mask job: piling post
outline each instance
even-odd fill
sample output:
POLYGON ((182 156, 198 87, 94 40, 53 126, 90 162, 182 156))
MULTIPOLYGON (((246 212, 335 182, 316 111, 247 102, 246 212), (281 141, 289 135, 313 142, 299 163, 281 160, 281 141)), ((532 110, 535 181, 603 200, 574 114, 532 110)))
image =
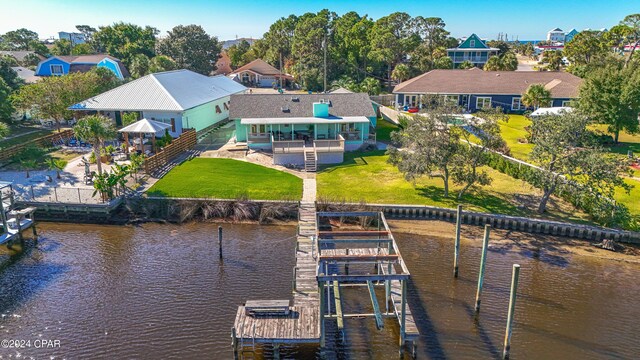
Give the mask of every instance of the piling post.
POLYGON ((325 328, 324 324, 325 310, 324 284, 324 282, 320 281, 319 281, 318 284, 319 289, 320 305, 320 314, 319 318, 320 324, 320 347, 324 348, 325 344, 325 328))
POLYGON ((514 263, 513 268, 510 295, 507 323, 504 340, 503 359, 508 359, 510 354, 510 347, 512 332, 512 326, 515 308, 516 300, 516 294, 518 285, 520 265, 514 263))
POLYGON ((454 255, 454 277, 458 277, 459 260, 460 242, 460 236, 462 217, 462 205, 457 205, 456 228, 455 238, 454 255))
POLYGON ((32 201, 35 201, 35 198, 33 185, 30 186, 31 194, 32 201))
POLYGON ((222 226, 219 226, 218 228, 218 232, 219 250, 219 258, 221 259, 223 258, 222 249, 222 237, 223 231, 222 226))
POLYGON ((475 311, 477 314, 480 310, 481 296, 483 285, 486 260, 487 251, 489 239, 491 226, 487 224, 485 227, 483 242, 481 260, 479 273, 478 277, 478 281, 476 297, 475 307, 475 311))
POLYGON ((238 358, 238 344, 235 327, 233 327, 232 330, 232 336, 231 334, 232 340, 232 344, 234 356, 234 360, 237 360, 238 358))
POLYGON ((404 345, 405 339, 406 326, 406 322, 407 290, 407 279, 403 279, 401 282, 401 307, 400 330, 400 336, 399 343, 401 350, 404 345))

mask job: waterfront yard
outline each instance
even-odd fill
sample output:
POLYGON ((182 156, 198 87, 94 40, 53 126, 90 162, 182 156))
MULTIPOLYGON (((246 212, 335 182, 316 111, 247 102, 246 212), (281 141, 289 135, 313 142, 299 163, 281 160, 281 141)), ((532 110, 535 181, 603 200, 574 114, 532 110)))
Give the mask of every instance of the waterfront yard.
POLYGON ((151 196, 209 198, 230 199, 245 198, 259 200, 300 200, 302 193, 302 180, 291 174, 247 162, 230 159, 216 158, 195 158, 176 167, 150 188, 147 193, 151 196))
POLYGON ((525 128, 531 125, 531 120, 523 115, 513 115, 509 115, 509 121, 507 122, 500 121, 499 124, 502 136, 511 150, 511 156, 525 161, 529 159, 529 154, 533 148, 533 144, 526 142, 526 137, 528 132, 525 128))
MULTIPOLYGON (((364 153, 345 153, 345 163, 337 165, 325 167, 319 172, 317 180, 319 198, 337 201, 400 204, 411 204, 428 205, 453 208, 460 202, 469 210, 496 213, 509 215, 538 217, 536 209, 541 191, 522 181, 514 179, 493 169, 487 169, 493 179, 492 185, 480 187, 468 192, 459 202, 456 197, 460 187, 450 184, 450 197, 444 197, 442 179, 423 177, 414 184, 406 180, 396 167, 388 163, 384 150, 364 153)), ((582 222, 589 220, 587 215, 574 209, 571 205, 558 198, 553 198, 549 208, 549 213, 544 216, 549 218, 582 222)))
POLYGON ((391 132, 398 130, 398 126, 388 121, 387 121, 382 118, 378 118, 376 125, 376 137, 377 141, 385 142, 386 143, 390 142, 391 138, 391 132))

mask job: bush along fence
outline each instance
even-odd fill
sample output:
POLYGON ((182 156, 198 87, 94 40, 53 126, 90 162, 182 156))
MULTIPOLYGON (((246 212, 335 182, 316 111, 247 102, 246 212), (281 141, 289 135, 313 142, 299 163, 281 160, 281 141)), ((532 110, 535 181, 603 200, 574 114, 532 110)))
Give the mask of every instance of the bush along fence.
MULTIPOLYGON (((635 231, 640 231, 640 220, 638 216, 634 216, 630 214, 627 208, 620 204, 616 204, 615 200, 600 197, 584 189, 578 184, 569 181, 565 181, 560 183, 554 194, 570 203, 574 206, 581 209, 593 217, 596 222, 609 226, 613 226, 635 231)), ((488 165, 494 169, 517 179, 523 180, 535 187, 539 187, 541 177, 547 176, 547 171, 539 167, 497 152, 485 152, 488 159, 488 165)))
POLYGON ((0 162, 6 161, 10 159, 22 151, 22 150, 31 146, 46 147, 51 147, 57 144, 67 143, 71 137, 73 137, 74 133, 72 129, 67 129, 60 132, 56 132, 27 142, 9 147, 0 151, 0 162))
POLYGON ((178 137, 156 154, 146 159, 144 163, 144 171, 148 174, 152 174, 161 169, 171 161, 185 151, 193 148, 197 143, 197 138, 195 129, 187 129, 178 137))
MULTIPOLYGON (((462 220, 463 224, 469 224, 481 226, 488 224, 495 228, 533 233, 545 234, 597 241, 608 239, 627 243, 640 244, 640 232, 620 230, 588 225, 568 223, 546 220, 467 211, 463 211, 462 220)), ((383 211, 388 218, 424 220, 440 220, 452 222, 456 222, 456 209, 444 208, 429 206, 407 205, 368 204, 326 202, 319 201, 317 205, 320 211, 383 211)))

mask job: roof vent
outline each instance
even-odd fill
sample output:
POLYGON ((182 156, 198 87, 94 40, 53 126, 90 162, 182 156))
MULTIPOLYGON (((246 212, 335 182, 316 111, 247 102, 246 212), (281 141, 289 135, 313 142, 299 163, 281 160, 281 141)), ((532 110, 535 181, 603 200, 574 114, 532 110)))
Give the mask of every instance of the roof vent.
POLYGON ((299 102, 300 100, 300 98, 298 97, 292 97, 292 102, 299 102))
POLYGON ((281 109, 282 112, 290 112, 290 110, 288 106, 289 105, 284 105, 286 106, 282 106, 281 109))

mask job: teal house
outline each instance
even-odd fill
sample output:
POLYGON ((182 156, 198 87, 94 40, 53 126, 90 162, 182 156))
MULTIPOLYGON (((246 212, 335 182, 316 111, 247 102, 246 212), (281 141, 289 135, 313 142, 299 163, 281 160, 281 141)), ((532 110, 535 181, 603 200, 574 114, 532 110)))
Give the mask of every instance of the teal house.
POLYGON ((499 48, 491 48, 475 34, 471 34, 468 38, 461 42, 459 46, 455 48, 451 48, 447 49, 447 55, 453 60, 453 68, 458 68, 460 64, 466 61, 469 61, 481 69, 490 57, 498 55, 499 48))
POLYGON ((210 77, 184 69, 150 74, 83 101, 70 107, 71 110, 82 112, 96 112, 112 118, 117 126, 122 126, 122 112, 137 113, 138 120, 143 118, 164 123, 170 125, 169 132, 173 137, 177 137, 186 129, 194 129, 199 132, 227 119, 229 115, 229 100, 231 95, 243 93, 247 90, 244 86, 222 75, 210 77))
POLYGON ((306 170, 315 171, 317 164, 341 163, 345 152, 356 150, 368 143, 375 143, 376 114, 372 103, 366 93, 336 93, 331 94, 248 94, 231 96, 230 118, 236 123, 236 142, 246 144, 250 149, 261 150, 272 153, 274 164, 283 165, 287 164, 304 165, 306 170))

